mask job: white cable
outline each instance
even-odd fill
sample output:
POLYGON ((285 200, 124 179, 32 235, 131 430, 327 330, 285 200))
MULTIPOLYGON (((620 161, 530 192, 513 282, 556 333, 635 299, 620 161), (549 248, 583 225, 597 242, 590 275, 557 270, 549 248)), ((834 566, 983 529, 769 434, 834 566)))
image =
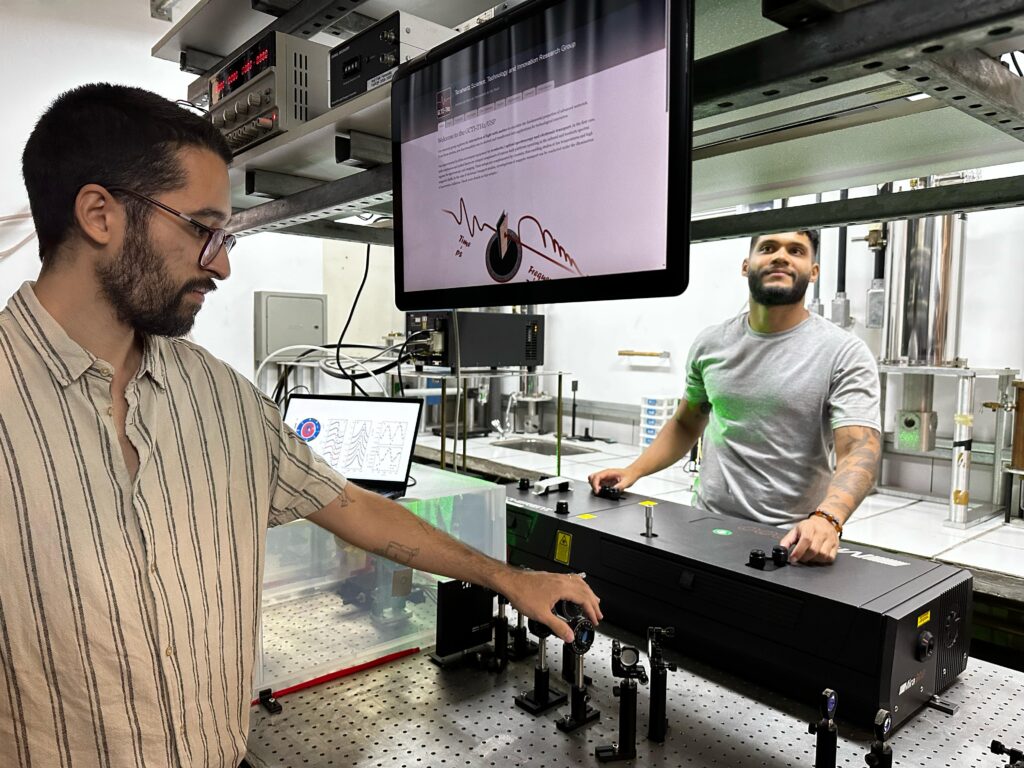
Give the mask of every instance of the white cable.
MULTIPOLYGON (((343 358, 349 362, 362 368, 374 381, 380 391, 386 395, 387 391, 378 377, 364 362, 357 360, 346 355, 344 353, 336 352, 337 356, 343 358)), ((335 367, 330 366, 328 360, 321 360, 319 364, 320 369, 326 372, 330 375, 337 375, 332 373, 338 369, 335 367)))
POLYGON ((16 221, 21 220, 33 218, 31 212, 23 212, 23 213, 8 215, 0 216, 0 222, 16 221))
POLYGON ((19 242, 10 248, 0 252, 0 261, 5 259, 23 247, 36 237, 36 232, 34 229, 19 242))
POLYGON ((319 350, 324 351, 322 346, 312 345, 291 345, 276 350, 265 357, 256 370, 254 377, 254 381, 257 387, 259 386, 259 377, 265 366, 277 356, 285 352, 292 351, 298 351, 319 350))

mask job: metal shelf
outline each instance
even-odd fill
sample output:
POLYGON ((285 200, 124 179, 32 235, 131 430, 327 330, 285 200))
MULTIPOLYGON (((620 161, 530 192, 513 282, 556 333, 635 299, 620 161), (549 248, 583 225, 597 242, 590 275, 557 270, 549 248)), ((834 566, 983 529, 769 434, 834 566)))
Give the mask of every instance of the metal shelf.
MULTIPOLYGON (((764 199, 806 191, 901 178, 925 164, 935 170, 1024 159, 1024 81, 976 51, 1007 46, 1024 31, 1024 0, 877 0, 807 27, 785 31, 697 60, 694 69, 694 118, 706 124, 695 132, 710 146, 694 166, 694 200, 697 208, 733 204, 759 196, 764 199), (786 154, 775 141, 859 125, 870 132, 873 150, 845 155, 846 168, 815 169, 798 181, 778 182, 778 164, 786 154), (882 133, 891 148, 914 140, 904 126, 925 132, 928 148, 893 167, 893 151, 883 161, 872 158, 882 133), (784 122, 794 99, 815 91, 816 104, 800 106, 812 116, 796 127, 784 122), (910 109, 905 97, 909 87, 927 90, 935 103, 910 109), (907 81, 887 87, 877 79, 883 73, 907 81), (731 179, 721 172, 723 159, 738 170, 731 179), (828 111, 829 94, 844 96, 834 100, 841 115, 828 111), (771 103, 781 107, 773 117, 757 107, 771 103), (936 106, 941 100, 972 118, 936 106), (759 186, 753 172, 774 177, 759 186), (745 121, 758 136, 743 133, 745 121), (847 82, 855 91, 836 91, 847 82), (798 55, 779 55, 779 51, 796 51, 798 55)), ((295 228, 297 234, 379 242, 390 239, 378 229, 340 228, 318 220, 391 204, 390 165, 360 173, 334 162, 334 134, 354 129, 380 136, 390 136, 390 92, 379 89, 242 155, 231 170, 234 204, 244 210, 231 225, 238 234, 295 228), (249 169, 287 173, 329 183, 267 203, 244 194, 244 171, 249 169)), ((694 221, 692 242, 738 237, 764 231, 845 225, 929 214, 1013 207, 1024 204, 1024 186, 1017 179, 998 180, 694 221)), ((828 155, 821 135, 811 136, 818 160, 806 155, 804 169, 828 155)), ((848 130, 837 140, 848 150, 858 142, 848 130)), ((801 140, 787 142, 794 153, 801 140)))
MULTIPOLYGON (((235 208, 250 208, 267 203, 265 198, 247 195, 245 181, 246 171, 256 170, 274 172, 303 178, 317 182, 330 182, 361 175, 358 169, 337 163, 335 159, 335 139, 338 134, 358 131, 390 139, 390 83, 360 95, 309 121, 298 128, 281 134, 242 153, 235 158, 229 170, 232 193, 232 203, 235 208)), ((386 189, 390 191, 390 181, 386 189)))

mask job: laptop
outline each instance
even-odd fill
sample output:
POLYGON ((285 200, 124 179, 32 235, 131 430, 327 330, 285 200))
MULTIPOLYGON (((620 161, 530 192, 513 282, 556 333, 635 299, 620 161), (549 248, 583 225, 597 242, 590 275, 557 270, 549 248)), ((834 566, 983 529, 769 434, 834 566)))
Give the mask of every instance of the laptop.
POLYGON ((289 400, 284 419, 309 446, 338 471, 361 487, 395 500, 405 495, 422 407, 422 399, 413 398, 358 397, 341 395, 317 395, 295 394, 289 400))

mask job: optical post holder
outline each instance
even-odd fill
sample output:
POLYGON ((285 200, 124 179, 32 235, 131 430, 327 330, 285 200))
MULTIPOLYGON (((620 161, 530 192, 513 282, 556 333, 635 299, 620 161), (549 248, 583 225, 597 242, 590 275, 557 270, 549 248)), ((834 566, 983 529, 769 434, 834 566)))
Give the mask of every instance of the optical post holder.
POLYGON ((612 673, 614 677, 624 680, 613 688, 613 694, 620 699, 619 714, 619 729, 618 742, 610 745, 598 746, 595 750, 595 755, 600 763, 634 759, 637 755, 636 746, 636 717, 638 681, 646 686, 648 680, 647 673, 640 661, 640 653, 637 648, 630 646, 621 646, 618 640, 614 640, 612 650, 612 673))

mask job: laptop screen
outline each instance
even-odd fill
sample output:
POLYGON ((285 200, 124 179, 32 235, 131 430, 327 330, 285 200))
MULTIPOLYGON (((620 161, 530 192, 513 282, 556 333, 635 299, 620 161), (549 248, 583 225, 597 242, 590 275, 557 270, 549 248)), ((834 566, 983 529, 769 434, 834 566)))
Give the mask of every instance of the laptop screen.
POLYGON ((405 484, 410 468, 422 402, 412 398, 393 398, 353 397, 339 395, 295 395, 290 398, 285 418, 287 424, 334 468, 351 480, 405 484))

